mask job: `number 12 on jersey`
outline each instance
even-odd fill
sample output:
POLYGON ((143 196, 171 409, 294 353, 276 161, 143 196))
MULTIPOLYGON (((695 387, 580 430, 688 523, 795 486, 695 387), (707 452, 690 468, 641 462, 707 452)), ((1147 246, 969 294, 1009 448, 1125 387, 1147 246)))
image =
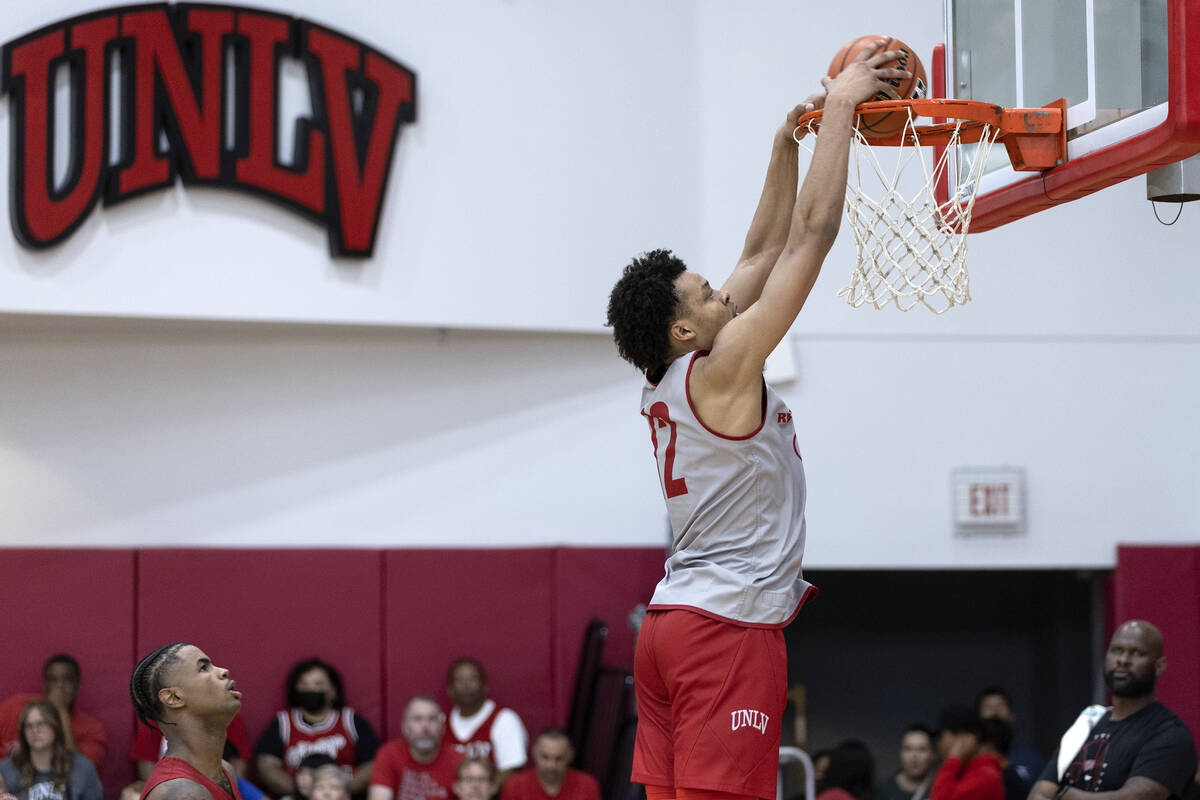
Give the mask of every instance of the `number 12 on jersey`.
POLYGON ((643 412, 648 420, 656 458, 661 469, 663 489, 667 499, 687 494, 688 490, 684 477, 674 477, 674 467, 677 437, 677 425, 670 417, 668 406, 663 402, 659 401, 650 406, 649 413, 643 412), (660 455, 658 433, 663 428, 669 429, 669 436, 664 454, 660 455))

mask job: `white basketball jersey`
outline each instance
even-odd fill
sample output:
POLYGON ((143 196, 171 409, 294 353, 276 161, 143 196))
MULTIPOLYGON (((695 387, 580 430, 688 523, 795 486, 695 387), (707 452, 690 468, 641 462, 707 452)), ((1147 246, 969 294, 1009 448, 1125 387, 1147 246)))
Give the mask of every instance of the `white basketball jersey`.
POLYGON ((764 383, 765 413, 759 429, 745 437, 726 437, 707 428, 694 411, 687 388, 692 364, 708 353, 701 351, 674 360, 657 386, 649 384, 643 390, 641 413, 648 419, 672 531, 672 545, 665 576, 655 589, 649 609, 685 608, 743 625, 783 627, 816 588, 802 578, 801 565, 805 540, 805 478, 791 413, 776 392, 764 383))

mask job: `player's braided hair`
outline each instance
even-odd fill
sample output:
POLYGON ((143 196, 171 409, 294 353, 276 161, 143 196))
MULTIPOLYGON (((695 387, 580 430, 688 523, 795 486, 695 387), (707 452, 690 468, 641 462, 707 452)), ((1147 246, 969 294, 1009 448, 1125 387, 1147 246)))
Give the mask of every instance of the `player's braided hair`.
POLYGON ((679 300, 674 284, 676 278, 686 270, 686 265, 669 250, 657 249, 645 253, 628 264, 610 295, 606 321, 611 327, 620 356, 633 364, 654 380, 658 379, 670 354, 669 325, 675 317, 679 300))
POLYGON ((162 734, 159 724, 167 724, 163 718, 163 707, 158 695, 167 671, 178 659, 178 651, 189 644, 184 642, 175 642, 160 647, 143 657, 134 669, 130 682, 130 695, 140 721, 162 734))

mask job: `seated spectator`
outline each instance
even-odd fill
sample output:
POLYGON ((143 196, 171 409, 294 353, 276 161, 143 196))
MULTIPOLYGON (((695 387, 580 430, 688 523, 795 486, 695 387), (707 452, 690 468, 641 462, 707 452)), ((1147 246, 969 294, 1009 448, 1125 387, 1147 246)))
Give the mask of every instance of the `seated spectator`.
POLYGON ((923 724, 915 723, 907 728, 902 735, 899 754, 900 768, 896 774, 881 783, 876 792, 877 800, 926 800, 934 774, 935 752, 932 731, 923 724))
POLYGON ((459 764, 457 770, 457 778, 452 790, 459 800, 490 800, 497 792, 496 777, 497 771, 493 762, 486 757, 477 756, 464 758, 459 764))
POLYGON ((312 800, 349 800, 348 779, 345 773, 334 764, 319 767, 313 772, 311 795, 312 800))
POLYGON ((1002 764, 998 756, 984 748, 983 725, 972 707, 956 706, 944 710, 939 716, 939 749, 944 761, 935 776, 930 795, 931 800, 1004 800, 1004 786, 1002 778, 1002 764))
POLYGON ((63 718, 55 704, 47 700, 33 700, 18 713, 19 738, 16 751, 9 757, 0 762, 0 795, 7 793, 21 800, 103 800, 103 791, 95 765, 86 757, 67 748, 63 718))
MULTIPOLYGON (((981 719, 1000 719, 1013 728, 1015 737, 1017 716, 1012 708, 1011 697, 1003 687, 993 686, 981 690, 976 697, 976 710, 981 719)), ((1029 746, 1014 740, 1009 750, 1008 761, 1020 778, 1030 788, 1041 773, 1046 761, 1029 746)))
MULTIPOLYGON (((158 760, 162 758, 166 751, 166 741, 160 732, 146 725, 138 725, 134 741, 131 745, 129 753, 130 759, 135 762, 136 773, 139 779, 144 781, 150 774, 158 760)), ((239 777, 245 777, 252 750, 249 734, 240 715, 236 716, 226 730, 227 740, 225 758, 234 768, 239 777)))
POLYGON ((474 658, 461 658, 450 664, 447 675, 447 692, 454 705, 449 716, 449 734, 456 750, 463 756, 483 756, 491 759, 498 769, 497 783, 501 788, 509 776, 525 766, 527 760, 528 734, 519 716, 512 710, 500 707, 488 697, 488 684, 483 666, 474 658))
POLYGON ((279 711, 260 737, 255 748, 255 768, 259 782, 270 795, 280 797, 296 794, 295 775, 301 761, 307 755, 320 752, 328 755, 349 774, 349 789, 352 794, 362 793, 369 784, 372 766, 379 740, 372 726, 345 703, 341 675, 334 667, 316 658, 298 662, 289 673, 286 685, 288 709, 279 711))
POLYGON ((0 705, 0 754, 9 753, 16 749, 19 736, 18 716, 30 701, 41 699, 48 700, 60 713, 65 746, 68 751, 81 753, 90 759, 97 769, 101 769, 107 752, 107 742, 104 728, 98 720, 78 708, 76 702, 80 687, 81 672, 78 662, 69 654, 57 654, 50 657, 43 666, 42 677, 43 690, 41 695, 28 693, 15 695, 0 705))
POLYGON ((1005 800, 1025 800, 1031 788, 1021 777, 1015 766, 1008 759, 1013 734, 1011 726, 1003 720, 998 718, 981 719, 983 734, 982 751, 996 754, 1002 766, 1002 778, 1004 789, 1005 800))
POLYGON ((321 768, 327 766, 337 766, 332 757, 325 753, 313 753, 302 758, 294 777, 296 793, 283 800, 311 800, 315 773, 321 768))
POLYGON ((411 699, 404 709, 401 739, 388 742, 379 749, 370 782, 368 800, 420 800, 449 797, 456 779, 457 766, 461 758, 451 745, 443 746, 445 727, 445 715, 436 701, 432 697, 421 695, 411 699))
POLYGON ((574 758, 574 750, 566 732, 557 728, 546 728, 535 740, 532 748, 534 767, 517 773, 508 780, 502 791, 502 800, 545 800, 549 798, 560 798, 564 800, 600 800, 601 794, 599 784, 594 777, 584 772, 568 767, 574 758))
POLYGON ((874 758, 864 743, 858 740, 846 740, 837 745, 830 753, 829 760, 822 779, 816 786, 817 800, 870 800, 875 783, 874 758))

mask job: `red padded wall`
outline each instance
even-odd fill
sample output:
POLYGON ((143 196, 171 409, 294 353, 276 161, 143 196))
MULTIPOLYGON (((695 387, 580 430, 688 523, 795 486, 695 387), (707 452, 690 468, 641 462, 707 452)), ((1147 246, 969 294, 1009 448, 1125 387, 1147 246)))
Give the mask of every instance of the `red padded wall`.
POLYGON ((217 665, 229 668, 243 693, 243 719, 255 741, 275 711, 285 706, 285 682, 288 669, 297 661, 314 655, 335 665, 343 676, 347 702, 379 730, 383 727, 382 663, 381 552, 366 550, 146 550, 139 552, 138 658, 165 642, 188 641, 204 649, 217 665))
POLYGON ((108 754, 101 776, 108 797, 114 798, 133 775, 126 756, 131 740, 133 711, 128 696, 128 679, 133 667, 135 571, 133 550, 40 550, 4 549, 0 551, 3 578, 0 583, 0 639, 5 645, 0 680, 0 699, 19 692, 41 692, 41 667, 47 657, 58 652, 71 653, 81 664, 82 676, 78 707, 100 720, 108 737, 108 754))
POLYGON ((554 550, 544 548, 491 550, 402 550, 385 552, 386 679, 387 705, 391 737, 399 737, 403 706, 415 694, 432 694, 448 709, 444 675, 450 662, 465 655, 479 659, 487 671, 491 698, 517 711, 532 734, 549 724, 562 724, 553 705, 553 688, 561 678, 552 669, 552 638, 556 610, 552 601, 554 550))
POLYGON ((1114 580, 1113 602, 1115 625, 1130 619, 1146 619, 1162 630, 1168 668, 1157 684, 1157 698, 1182 718, 1198 741, 1200 732, 1200 683, 1196 676, 1200 658, 1200 546, 1119 546, 1114 580))
POLYGON ((635 634, 629 623, 630 613, 638 603, 648 603, 654 587, 664 574, 665 548, 561 548, 556 551, 555 592, 557 615, 555 653, 555 673, 560 677, 555 686, 555 700, 559 715, 556 724, 565 724, 583 635, 590 618, 597 617, 605 621, 609 631, 604 653, 604 664, 632 671, 635 634))

